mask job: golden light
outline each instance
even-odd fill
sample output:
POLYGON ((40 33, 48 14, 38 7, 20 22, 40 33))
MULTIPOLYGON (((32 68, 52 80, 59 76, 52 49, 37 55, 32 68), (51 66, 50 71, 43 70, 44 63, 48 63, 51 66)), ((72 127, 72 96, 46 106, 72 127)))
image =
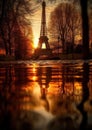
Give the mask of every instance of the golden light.
POLYGON ((40 40, 36 37, 34 37, 34 48, 37 48, 38 46, 38 40, 40 40))
POLYGON ((76 82, 74 84, 74 93, 77 95, 82 95, 82 85, 83 84, 76 82))
POLYGON ((78 42, 83 38, 79 35, 76 35, 75 38, 76 43, 78 40, 78 42))
POLYGON ((37 68, 33 67, 33 73, 36 73, 36 69, 37 68))
POLYGON ((46 86, 45 85, 41 85, 43 86, 41 87, 45 89, 46 86))
POLYGON ((42 49, 46 49, 46 44, 44 42, 42 45, 42 49))
POLYGON ((33 93, 35 97, 40 97, 41 95, 40 91, 40 87, 38 83, 35 83, 35 87, 33 89, 33 93))
POLYGON ((33 81, 36 81, 37 79, 36 75, 35 77, 34 75, 32 78, 33 81))
POLYGON ((36 66, 37 65, 33 64, 33 70, 32 68, 33 74, 34 74, 32 78, 34 82, 35 81, 37 80, 37 76, 35 75, 36 73, 36 66))

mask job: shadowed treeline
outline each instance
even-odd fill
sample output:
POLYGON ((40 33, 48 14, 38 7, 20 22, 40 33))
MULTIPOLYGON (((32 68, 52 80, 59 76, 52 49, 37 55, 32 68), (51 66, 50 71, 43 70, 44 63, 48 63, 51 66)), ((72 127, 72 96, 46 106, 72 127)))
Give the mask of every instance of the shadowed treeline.
POLYGON ((33 52, 31 52, 32 50, 33 38, 33 34, 32 29, 31 22, 30 20, 26 18, 26 14, 29 18, 34 11, 34 9, 32 9, 32 4, 31 6, 30 0, 26 1, 24 0, 20 1, 22 0, 1 0, 0 3, 0 44, 0 49, 4 51, 3 54, 8 57, 9 56, 11 56, 15 58, 16 59, 22 59, 22 58, 27 56, 33 52))
POLYGON ((54 39, 56 38, 58 42, 58 45, 54 45, 57 47, 57 46, 61 48, 63 53, 75 53, 79 51, 79 54, 82 54, 82 58, 85 59, 89 59, 91 54, 91 36, 89 39, 89 35, 92 35, 91 32, 91 25, 89 25, 89 21, 92 21, 92 18, 89 12, 92 12, 92 8, 90 8, 92 5, 92 4, 91 0, 77 0, 79 1, 73 0, 75 1, 64 2, 66 3, 61 2, 61 6, 60 4, 51 12, 50 25, 49 32, 52 39, 54 39), (80 45, 76 47, 76 40, 75 40, 78 34, 80 35, 81 39, 79 44, 80 45), (81 10, 80 12, 78 8, 82 9, 81 10), (54 29, 53 27, 54 25, 54 29), (54 31, 54 35, 53 33, 54 31), (72 7, 69 7, 70 6, 72 7), (80 7, 77 7, 78 6, 80 7))

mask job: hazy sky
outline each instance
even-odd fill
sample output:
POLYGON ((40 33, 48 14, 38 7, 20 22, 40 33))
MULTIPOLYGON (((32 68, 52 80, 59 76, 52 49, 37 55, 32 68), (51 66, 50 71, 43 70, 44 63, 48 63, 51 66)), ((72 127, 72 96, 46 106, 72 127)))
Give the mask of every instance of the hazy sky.
MULTIPOLYGON (((35 44, 37 44, 40 36, 40 32, 41 22, 42 6, 42 1, 44 0, 32 0, 33 7, 34 6, 38 5, 37 6, 37 10, 34 14, 32 18, 32 25, 33 29, 34 39, 35 44)), ((45 0, 46 4, 46 24, 48 28, 48 22, 50 14, 50 13, 55 7, 55 6, 61 2, 65 2, 69 0, 45 0)))
MULTIPOLYGON (((40 35, 41 20, 42 6, 43 5, 41 5, 43 0, 31 0, 31 1, 33 5, 33 7, 36 7, 37 5, 37 10, 34 14, 32 18, 32 24, 34 37, 35 41, 34 39, 35 43, 39 43, 38 42, 40 35)), ((55 6, 60 3, 63 2, 73 2, 74 0, 44 0, 46 3, 46 15, 47 29, 48 27, 48 22, 50 14, 51 11, 54 10, 55 6)), ((92 0, 87 0, 90 1, 90 4, 92 0)), ((77 1, 79 0, 76 0, 77 1)))
MULTIPOLYGON (((37 10, 34 14, 32 18, 32 25, 33 29, 34 39, 35 44, 38 43, 38 42, 40 35, 41 19, 42 11, 42 7, 41 3, 42 5, 42 0, 34 0, 33 5, 36 6, 37 4, 38 9, 37 10)), ((52 2, 52 3, 48 1, 50 0, 45 0, 46 2, 46 24, 48 27, 48 21, 51 10, 53 10, 54 6, 55 8, 56 2, 52 2)))
MULTIPOLYGON (((35 7, 37 6, 37 9, 32 18, 32 26, 33 28, 34 40, 35 45, 36 47, 40 36, 41 20, 42 10, 42 2, 43 0, 36 0, 31 0, 34 8, 35 7)), ((46 3, 46 24, 48 29, 48 22, 51 11, 54 10, 55 6, 62 2, 64 3, 65 2, 72 2, 75 0, 44 0, 45 1, 46 3)))

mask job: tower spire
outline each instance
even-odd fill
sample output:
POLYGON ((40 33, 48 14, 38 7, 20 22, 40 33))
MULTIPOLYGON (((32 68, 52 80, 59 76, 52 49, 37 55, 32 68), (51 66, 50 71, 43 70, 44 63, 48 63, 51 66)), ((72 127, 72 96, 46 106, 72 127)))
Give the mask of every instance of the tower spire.
POLYGON ((47 33, 46 24, 46 4, 45 0, 43 0, 42 3, 42 11, 41 24, 40 36, 38 44, 38 47, 35 51, 35 57, 40 57, 40 55, 45 55, 49 57, 51 54, 52 56, 52 50, 50 48, 48 41, 47 33), (45 45, 45 48, 42 47, 42 45, 45 45))
POLYGON ((38 46, 38 48, 42 48, 42 44, 45 43, 47 49, 50 49, 50 47, 48 43, 47 31, 46 26, 46 2, 43 0, 42 3, 42 11, 41 24, 40 36, 38 46))
POLYGON ((46 36, 47 35, 46 24, 46 2, 43 0, 42 5, 42 13, 41 26, 40 36, 46 36))

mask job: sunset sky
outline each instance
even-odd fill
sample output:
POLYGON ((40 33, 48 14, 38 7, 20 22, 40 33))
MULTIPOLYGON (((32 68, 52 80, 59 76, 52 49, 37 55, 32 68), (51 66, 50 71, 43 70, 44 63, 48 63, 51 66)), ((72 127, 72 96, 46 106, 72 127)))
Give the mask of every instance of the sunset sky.
MULTIPOLYGON (((40 36, 41 21, 42 9, 42 2, 43 0, 35 0, 31 0, 31 1, 33 5, 33 7, 36 7, 37 5, 37 8, 35 12, 32 17, 32 26, 34 38, 35 47, 36 47, 40 36)), ((50 14, 53 9, 54 11, 55 6, 62 2, 64 3, 65 2, 73 2, 73 0, 44 0, 45 1, 46 3, 46 24, 48 29, 48 23, 50 14)), ((89 0, 87 1, 92 1, 90 0, 89 0)))
MULTIPOLYGON (((38 9, 37 10, 34 14, 32 18, 32 25, 33 29, 34 39, 35 47, 36 47, 40 36, 40 32, 41 22, 42 6, 43 5, 41 5, 43 0, 35 0, 33 1, 32 2, 33 6, 36 6, 37 4, 38 9)), ((61 2, 65 2, 70 0, 45 0, 46 4, 46 24, 48 28, 48 24, 50 13, 55 7, 55 6, 61 2)))

